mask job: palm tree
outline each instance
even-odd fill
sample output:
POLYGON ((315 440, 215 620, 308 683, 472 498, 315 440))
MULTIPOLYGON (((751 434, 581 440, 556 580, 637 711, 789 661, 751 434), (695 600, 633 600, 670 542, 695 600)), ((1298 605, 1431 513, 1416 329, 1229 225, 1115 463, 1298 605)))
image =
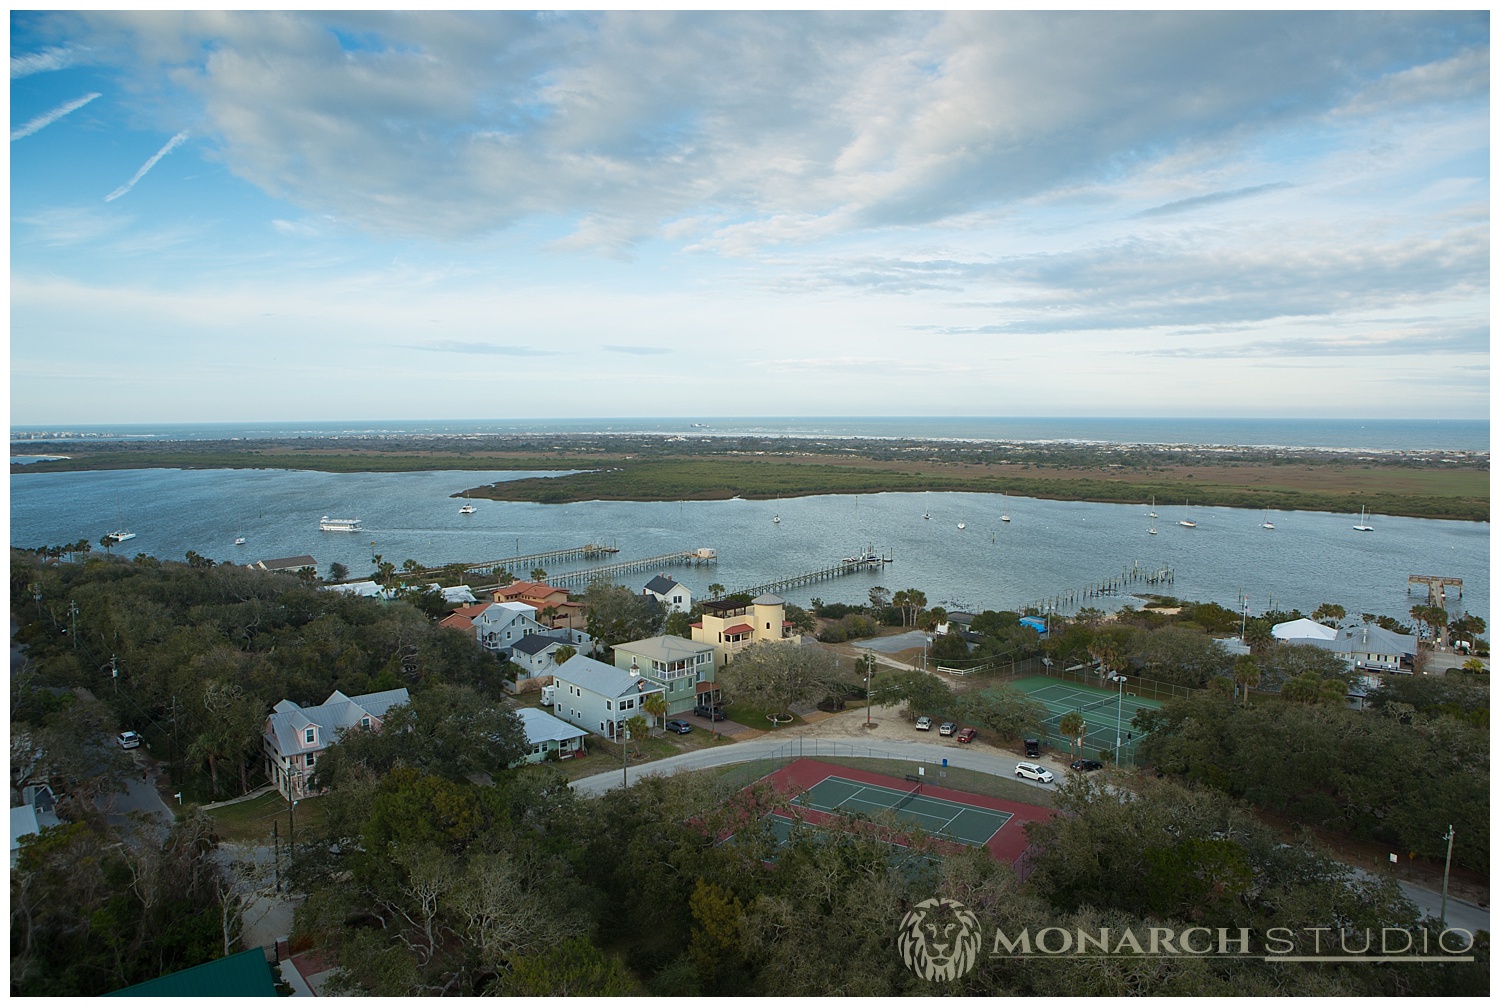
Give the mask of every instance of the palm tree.
POLYGON ((1070 754, 1076 753, 1081 755, 1083 739, 1086 733, 1087 723, 1079 711, 1071 711, 1060 718, 1058 728, 1060 733, 1067 737, 1069 742, 1070 754))
POLYGON ((663 726, 667 711, 667 703, 663 693, 658 692, 647 695, 641 702, 641 707, 653 719, 652 729, 663 726))
POLYGON ((711 597, 716 600, 722 597, 726 590, 724 585, 717 583, 711 583, 708 588, 711 597))
POLYGON ((553 660, 555 664, 562 665, 577 654, 577 649, 569 645, 564 645, 557 648, 553 654, 553 660))
POLYGON ((1242 655, 1235 659, 1234 668, 1234 680, 1237 686, 1243 689, 1243 704, 1248 706, 1248 697, 1250 689, 1259 684, 1261 673, 1254 659, 1248 655, 1242 655))
POLYGON ((545 582, 548 573, 542 568, 538 567, 531 570, 530 575, 530 579, 535 582, 545 582))

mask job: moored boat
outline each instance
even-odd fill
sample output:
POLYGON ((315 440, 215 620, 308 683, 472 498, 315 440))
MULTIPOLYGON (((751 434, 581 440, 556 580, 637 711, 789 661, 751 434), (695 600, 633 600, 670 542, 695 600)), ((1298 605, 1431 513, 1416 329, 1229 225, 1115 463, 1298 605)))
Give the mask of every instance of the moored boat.
POLYGON ((324 514, 320 520, 320 530, 336 532, 354 532, 362 530, 361 518, 334 518, 324 514))

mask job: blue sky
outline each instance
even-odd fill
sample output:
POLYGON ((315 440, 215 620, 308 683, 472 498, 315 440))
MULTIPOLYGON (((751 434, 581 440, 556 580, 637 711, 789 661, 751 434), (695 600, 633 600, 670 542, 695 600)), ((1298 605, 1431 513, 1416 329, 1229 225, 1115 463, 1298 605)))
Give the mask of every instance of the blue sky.
POLYGON ((1040 14, 920 11, 868 13, 11 13, 11 406, 13 424, 630 416, 890 415, 1393 416, 1476 418, 1489 415, 1489 112, 1488 13, 1040 14))

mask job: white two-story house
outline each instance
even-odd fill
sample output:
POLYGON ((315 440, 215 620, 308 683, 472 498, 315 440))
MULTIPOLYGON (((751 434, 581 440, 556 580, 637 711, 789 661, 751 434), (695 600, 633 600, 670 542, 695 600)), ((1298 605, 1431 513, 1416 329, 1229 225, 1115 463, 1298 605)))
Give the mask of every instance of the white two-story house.
POLYGON ((266 776, 289 801, 309 795, 309 782, 320 754, 336 742, 338 730, 358 728, 379 731, 390 708, 409 703, 408 689, 402 688, 353 697, 336 690, 321 706, 304 708, 289 699, 279 702, 265 721, 263 738, 266 776))
POLYGON ((671 576, 659 575, 651 579, 645 586, 642 593, 645 597, 654 598, 665 612, 675 612, 688 613, 692 606, 692 592, 685 586, 675 581, 671 576))
POLYGON ((643 701, 652 694, 666 694, 662 687, 639 673, 614 667, 578 653, 554 671, 554 716, 609 739, 622 736, 624 722, 639 714, 649 722, 653 719, 643 708, 643 701))

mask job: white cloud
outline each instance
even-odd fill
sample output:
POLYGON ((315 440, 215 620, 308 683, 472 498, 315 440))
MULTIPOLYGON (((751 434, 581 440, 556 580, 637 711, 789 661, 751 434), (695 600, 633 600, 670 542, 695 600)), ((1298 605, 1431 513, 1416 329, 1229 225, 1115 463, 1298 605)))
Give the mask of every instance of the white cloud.
POLYGON ((81 97, 62 104, 30 120, 22 126, 12 131, 10 140, 14 141, 31 135, 100 97, 100 92, 92 92, 81 97))
POLYGON ((37 52, 11 56, 10 71, 12 79, 24 77, 37 73, 64 69, 74 64, 75 52, 67 47, 51 47, 37 52))
POLYGON ((141 167, 130 180, 104 197, 104 202, 110 202, 128 193, 157 163, 171 151, 187 139, 190 134, 185 130, 176 134, 151 157, 141 167))

